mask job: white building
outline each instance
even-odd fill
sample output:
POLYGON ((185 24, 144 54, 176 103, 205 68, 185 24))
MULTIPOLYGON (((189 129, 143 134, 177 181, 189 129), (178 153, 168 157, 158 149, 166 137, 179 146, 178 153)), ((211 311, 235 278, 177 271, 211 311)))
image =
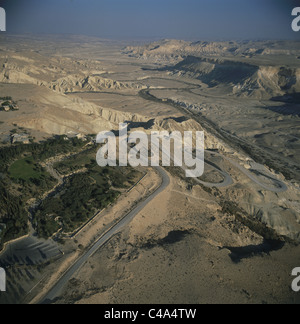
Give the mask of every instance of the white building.
POLYGON ((11 140, 12 144, 19 143, 26 144, 30 144, 29 136, 26 134, 14 134, 11 136, 11 140))

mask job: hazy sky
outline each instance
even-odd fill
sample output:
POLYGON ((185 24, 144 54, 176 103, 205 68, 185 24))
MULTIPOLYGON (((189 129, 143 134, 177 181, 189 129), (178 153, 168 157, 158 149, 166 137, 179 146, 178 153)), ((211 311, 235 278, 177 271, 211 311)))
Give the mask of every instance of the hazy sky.
POLYGON ((300 33, 293 32, 291 28, 292 17, 291 13, 293 8, 300 5, 300 0, 0 0, 0 6, 7 10, 7 31, 14 33, 57 33, 80 34, 111 38, 128 39, 169 38, 203 40, 242 39, 300 39, 300 33))

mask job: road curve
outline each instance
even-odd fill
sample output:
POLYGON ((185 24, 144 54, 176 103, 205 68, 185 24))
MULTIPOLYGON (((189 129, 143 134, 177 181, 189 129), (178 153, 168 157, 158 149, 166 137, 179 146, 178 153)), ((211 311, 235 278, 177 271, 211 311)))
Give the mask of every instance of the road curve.
MULTIPOLYGON (((209 188, 221 188, 230 186, 235 183, 229 173, 216 167, 214 164, 207 161, 203 161, 216 171, 220 173, 224 178, 224 179, 222 182, 218 183, 212 183, 203 181, 197 178, 193 179, 197 182, 209 188)), ((207 151, 205 150, 205 152, 209 152, 207 151)))
MULTIPOLYGON (((208 151, 206 151, 212 155, 214 155, 219 156, 226 160, 239 170, 250 179, 264 189, 271 192, 278 193, 284 192, 288 190, 288 188, 286 184, 282 181, 278 179, 273 175, 270 173, 269 175, 263 174, 261 174, 273 182, 273 186, 265 184, 256 177, 255 177, 253 173, 246 169, 238 163, 227 157, 216 152, 208 151)), ((258 167, 264 167, 256 162, 257 167, 256 171, 260 171, 258 167)), ((252 170, 255 171, 255 169, 252 170)))
POLYGON ((63 275, 43 298, 39 303, 42 304, 48 304, 54 301, 60 294, 68 282, 81 267, 85 264, 87 260, 109 241, 112 237, 118 233, 133 220, 136 215, 142 210, 155 198, 161 193, 168 187, 170 183, 170 179, 167 173, 160 167, 156 167, 155 169, 160 175, 162 179, 162 183, 158 189, 153 193, 148 198, 137 205, 135 209, 125 216, 116 224, 108 231, 96 241, 94 245, 79 258, 63 275))
MULTIPOLYGON (((245 175, 255 183, 264 189, 275 193, 279 193, 287 191, 288 189, 287 185, 282 181, 278 179, 272 175, 263 175, 267 178, 273 182, 273 185, 265 184, 257 178, 254 174, 243 167, 236 162, 227 157, 215 152, 209 152, 212 154, 218 155, 222 157, 232 164, 233 166, 237 168, 245 175)), ((174 107, 174 102, 170 99, 165 102, 161 99, 160 99, 149 93, 149 90, 166 90, 159 88, 157 89, 153 88, 151 89, 144 89, 139 92, 139 96, 144 99, 150 101, 154 102, 163 103, 169 105, 178 109, 178 104, 177 106, 176 102, 174 107)), ((217 170, 226 178, 223 182, 217 184, 204 182, 198 179, 196 179, 197 182, 208 187, 226 187, 232 185, 233 181, 231 177, 227 172, 221 170, 217 170)), ((235 137, 239 141, 241 140, 238 137, 230 134, 231 137, 235 137)), ((259 170, 253 169, 253 171, 259 171, 259 170)))

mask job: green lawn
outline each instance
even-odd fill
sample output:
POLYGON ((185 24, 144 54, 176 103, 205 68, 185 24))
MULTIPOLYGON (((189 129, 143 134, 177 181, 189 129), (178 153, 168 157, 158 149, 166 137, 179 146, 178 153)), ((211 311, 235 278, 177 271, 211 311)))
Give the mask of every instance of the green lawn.
POLYGON ((32 179, 39 179, 45 174, 40 167, 36 165, 32 157, 27 157, 29 158, 24 158, 17 161, 13 163, 9 169, 9 173, 11 178, 17 180, 29 181, 32 179))

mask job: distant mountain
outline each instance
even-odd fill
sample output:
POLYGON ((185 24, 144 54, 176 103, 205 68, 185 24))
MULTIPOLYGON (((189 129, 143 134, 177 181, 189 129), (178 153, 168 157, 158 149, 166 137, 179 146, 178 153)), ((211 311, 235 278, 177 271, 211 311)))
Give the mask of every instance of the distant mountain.
POLYGON ((247 57, 271 55, 296 55, 300 56, 300 42, 292 41, 248 41, 238 42, 234 41, 228 42, 208 42, 204 41, 194 42, 189 42, 177 40, 163 40, 146 45, 133 47, 131 46, 124 48, 123 53, 134 57, 148 59, 146 58, 169 59, 175 58, 179 59, 190 55, 195 56, 225 56, 223 57, 232 56, 238 56, 247 57))
POLYGON ((145 60, 156 61, 164 66, 159 69, 164 70, 173 75, 184 76, 200 80, 210 87, 219 86, 219 87, 226 86, 227 95, 233 94, 237 96, 244 96, 261 99, 269 99, 278 96, 282 96, 300 92, 300 42, 284 41, 252 42, 254 41, 236 42, 189 42, 173 40, 164 40, 159 42, 137 47, 128 47, 123 50, 123 53, 145 60), (232 93, 228 93, 228 87, 232 89, 232 93))

